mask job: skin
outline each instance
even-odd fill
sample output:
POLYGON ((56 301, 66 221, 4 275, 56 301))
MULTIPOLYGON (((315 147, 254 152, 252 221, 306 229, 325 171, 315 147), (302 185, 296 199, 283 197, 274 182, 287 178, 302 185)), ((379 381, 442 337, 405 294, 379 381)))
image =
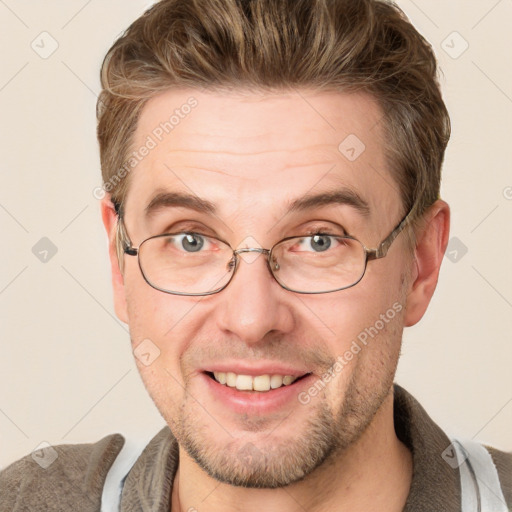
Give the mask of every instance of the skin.
MULTIPOLYGON (((116 315, 129 325, 133 348, 148 338, 160 349, 160 356, 148 366, 136 362, 147 390, 180 443, 180 462, 173 489, 172 510, 245 511, 276 510, 282 511, 403 510, 412 476, 412 457, 394 431, 392 385, 400 350, 403 329, 420 321, 435 289, 449 230, 449 207, 440 199, 426 212, 424 225, 418 229, 416 250, 408 251, 404 233, 395 240, 386 257, 369 263, 364 278, 354 287, 333 293, 306 296, 282 289, 272 277, 262 255, 250 263, 242 261, 231 284, 219 294, 203 297, 176 296, 155 290, 144 281, 135 257, 125 256, 123 273, 119 268, 114 242, 116 217, 108 194, 102 202, 102 216, 109 238, 116 315), (396 303, 402 309, 307 405, 292 399, 278 410, 265 415, 236 414, 206 388, 201 370, 213 362, 277 362, 305 368, 319 379, 338 357, 344 354, 362 331, 372 325, 396 303)), ((262 93, 239 90, 228 93, 173 89, 154 98, 145 106, 135 134, 134 147, 140 147, 155 128, 192 95, 199 103, 132 171, 125 206, 125 224, 134 247, 179 221, 192 221, 237 248, 248 236, 267 249, 284 237, 305 234, 306 228, 320 225, 344 230, 372 249, 398 224, 403 215, 399 192, 389 172, 381 133, 382 111, 370 95, 307 91, 262 93), (289 203, 312 193, 332 191, 342 186, 355 190, 369 205, 369 215, 363 215, 350 205, 330 205, 288 214, 289 203), (181 208, 164 208, 149 222, 143 210, 159 189, 192 193, 217 205, 216 215, 181 208), (355 161, 349 161, 337 148, 349 134, 356 134, 367 148, 355 161)))

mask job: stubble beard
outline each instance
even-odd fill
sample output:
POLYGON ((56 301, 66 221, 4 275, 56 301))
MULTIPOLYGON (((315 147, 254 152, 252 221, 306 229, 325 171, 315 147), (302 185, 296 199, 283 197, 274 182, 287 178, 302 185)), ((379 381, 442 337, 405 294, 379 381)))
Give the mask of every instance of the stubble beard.
MULTIPOLYGON (((338 392, 344 396, 342 403, 333 410, 322 393, 313 398, 309 404, 300 406, 309 408, 307 420, 302 423, 300 432, 293 436, 287 435, 293 428, 293 418, 285 417, 282 422, 289 422, 290 426, 285 439, 271 433, 279 428, 263 418, 243 417, 243 428, 250 435, 232 436, 222 426, 222 419, 211 418, 186 391, 186 398, 174 414, 165 414, 164 408, 159 408, 182 449, 213 479, 233 486, 272 489, 281 488, 305 479, 320 467, 327 468, 337 462, 364 434, 385 402, 393 391, 393 383, 400 354, 403 326, 403 311, 380 333, 379 338, 372 341, 372 347, 364 347, 363 352, 369 350, 373 355, 360 353, 354 360, 354 369, 343 389, 338 392), (229 441, 217 445, 219 436, 214 435, 207 423, 216 421, 229 441), (261 432, 261 436, 255 437, 255 432, 261 432)), ((405 290, 405 279, 403 275, 401 284, 405 290)), ((401 303, 405 303, 405 297, 401 296, 401 303)))
MULTIPOLYGON (((223 445, 216 445, 216 439, 212 439, 211 431, 202 424, 196 409, 184 403, 181 409, 180 420, 168 422, 180 445, 188 454, 210 477, 227 484, 239 487, 276 489, 301 481, 322 466, 329 466, 360 438, 369 426, 391 391, 397 362, 387 361, 380 367, 385 369, 385 375, 381 375, 376 387, 374 378, 367 379, 369 370, 360 365, 355 369, 346 388, 344 401, 336 414, 319 395, 305 407, 309 407, 308 418, 296 436, 277 440, 265 426, 265 421, 258 419, 250 420, 244 425, 254 439, 253 431, 262 431, 261 439, 250 441, 241 437, 234 437, 223 445)), ((286 418, 282 421, 291 421, 286 418)))

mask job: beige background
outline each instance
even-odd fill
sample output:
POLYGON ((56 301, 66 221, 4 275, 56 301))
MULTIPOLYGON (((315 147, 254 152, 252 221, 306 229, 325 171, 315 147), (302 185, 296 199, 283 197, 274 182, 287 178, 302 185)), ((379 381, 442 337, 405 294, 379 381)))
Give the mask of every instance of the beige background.
MULTIPOLYGON (((116 430, 132 435, 151 435, 164 424, 143 387, 132 360, 127 329, 113 314, 106 241, 93 189, 101 184, 95 133, 95 104, 99 86, 99 67, 104 54, 121 31, 150 4, 142 0, 56 0, 50 1, 0 0, 2 63, 0 72, 1 152, 0 222, 2 237, 0 272, 1 353, 0 358, 0 468, 46 441, 52 444, 94 441, 116 430), (58 252, 42 263, 31 250, 44 236, 51 240, 58 252), (58 42, 58 47, 52 55, 44 55, 58 42)), ((512 4, 511 0, 404 0, 399 3, 436 50, 443 73, 443 89, 453 123, 453 133, 444 168, 443 196, 452 206, 451 257, 458 251, 458 261, 444 260, 439 287, 428 313, 420 325, 407 330, 397 381, 411 391, 445 430, 512 450, 512 157, 512 67, 510 63, 512 4)))

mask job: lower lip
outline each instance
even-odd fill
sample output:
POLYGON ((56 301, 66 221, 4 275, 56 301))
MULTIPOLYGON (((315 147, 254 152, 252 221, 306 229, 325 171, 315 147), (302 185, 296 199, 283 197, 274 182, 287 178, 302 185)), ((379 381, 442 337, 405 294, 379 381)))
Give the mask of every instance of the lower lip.
POLYGON ((316 378, 312 373, 289 385, 263 392, 253 391, 241 391, 221 384, 203 372, 200 376, 203 380, 215 399, 219 401, 237 414, 262 415, 277 412, 284 407, 293 404, 300 404, 298 397, 299 393, 312 385, 316 378))

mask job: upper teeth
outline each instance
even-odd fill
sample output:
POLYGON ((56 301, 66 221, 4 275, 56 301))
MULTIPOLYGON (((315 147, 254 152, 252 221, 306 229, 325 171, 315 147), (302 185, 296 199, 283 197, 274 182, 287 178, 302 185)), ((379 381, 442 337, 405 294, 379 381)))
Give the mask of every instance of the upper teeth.
POLYGON ((269 375, 267 374, 253 377, 248 375, 238 375, 232 372, 213 372, 215 379, 220 383, 241 390, 267 391, 281 387, 283 385, 289 385, 295 381, 298 377, 278 375, 269 375))

